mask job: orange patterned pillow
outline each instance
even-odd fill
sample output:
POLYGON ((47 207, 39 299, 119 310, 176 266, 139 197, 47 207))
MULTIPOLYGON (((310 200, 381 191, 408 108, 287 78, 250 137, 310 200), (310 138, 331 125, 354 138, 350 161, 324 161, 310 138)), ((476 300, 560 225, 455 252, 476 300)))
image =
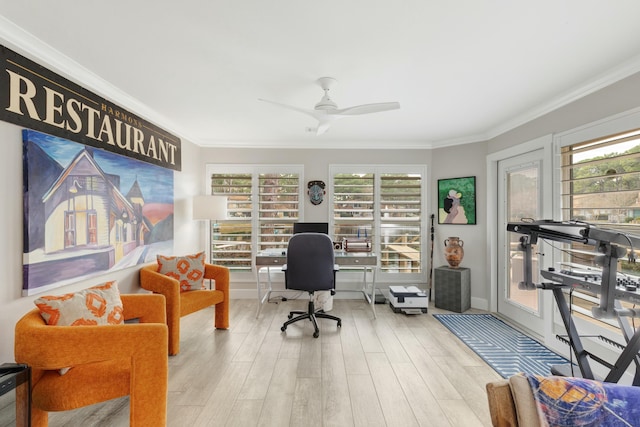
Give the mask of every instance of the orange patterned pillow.
POLYGON ((60 296, 43 296, 34 301, 39 310, 42 317, 48 325, 69 326, 120 324, 124 323, 123 307, 116 281, 110 281, 98 286, 92 287, 75 293, 71 293, 60 296))
POLYGON ((180 257, 176 256, 169 256, 157 255, 158 271, 160 273, 178 280, 180 284, 180 291, 183 292, 194 290, 204 289, 204 273, 205 255, 203 251, 199 253, 180 257))

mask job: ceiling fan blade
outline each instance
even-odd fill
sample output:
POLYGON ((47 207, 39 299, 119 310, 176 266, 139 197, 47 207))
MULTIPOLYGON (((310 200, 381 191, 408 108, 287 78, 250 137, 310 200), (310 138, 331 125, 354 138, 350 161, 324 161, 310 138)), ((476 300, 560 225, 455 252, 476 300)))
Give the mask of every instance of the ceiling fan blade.
POLYGON ((308 132, 315 132, 317 136, 326 133, 333 121, 346 117, 380 112, 398 109, 400 108, 399 102, 392 102, 365 104, 341 109, 337 108, 336 103, 332 101, 329 95, 329 91, 336 82, 335 79, 326 77, 317 80, 324 92, 324 97, 316 104, 314 109, 307 109, 259 98, 258 100, 264 102, 280 107, 305 114, 314 118, 318 121, 318 125, 314 128, 306 128, 308 132))
POLYGON ((388 102, 384 103, 378 103, 368 104, 345 108, 336 110, 331 112, 331 114, 338 115, 360 115, 399 109, 401 105, 397 102, 388 102))
POLYGON ((321 120, 318 125, 316 131, 316 135, 321 135, 325 133, 328 129, 330 127, 331 121, 329 120, 321 120))
POLYGON ((293 106, 259 98, 258 100, 264 102, 272 104, 281 107, 298 112, 309 115, 312 117, 317 118, 317 112, 313 110, 301 108, 293 106))

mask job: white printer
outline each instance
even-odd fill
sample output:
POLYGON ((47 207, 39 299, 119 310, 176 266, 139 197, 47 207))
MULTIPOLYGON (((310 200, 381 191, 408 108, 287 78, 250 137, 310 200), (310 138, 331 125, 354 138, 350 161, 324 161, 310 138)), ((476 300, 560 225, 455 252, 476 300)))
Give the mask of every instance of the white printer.
POLYGON ((394 312, 403 312, 406 314, 414 314, 427 313, 428 305, 428 298, 426 293, 415 286, 389 286, 390 296, 390 305, 394 312))

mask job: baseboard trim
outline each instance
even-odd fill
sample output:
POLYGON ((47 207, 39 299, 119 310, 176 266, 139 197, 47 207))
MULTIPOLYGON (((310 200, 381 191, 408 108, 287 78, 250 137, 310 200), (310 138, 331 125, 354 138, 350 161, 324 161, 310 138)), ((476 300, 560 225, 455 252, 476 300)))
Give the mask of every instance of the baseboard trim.
MULTIPOLYGON (((253 299, 257 301, 257 291, 254 289, 231 289, 230 292, 231 299, 253 299)), ((471 308, 487 311, 489 310, 489 301, 483 298, 471 297, 471 308)), ((347 292, 337 292, 334 298, 337 299, 364 299, 363 295, 358 291, 349 291, 347 292)), ((293 294, 300 291, 298 291, 281 289, 272 291, 272 296, 277 296, 284 295, 285 297, 289 294, 293 294)))
MULTIPOLYGON (((230 289, 230 295, 231 299, 253 299, 257 300, 258 296, 256 290, 244 289, 230 289)), ((339 290, 334 296, 335 299, 364 299, 364 297, 360 291, 346 291, 340 292, 339 290)), ((286 296, 302 292, 302 291, 280 289, 272 291, 271 296, 273 297, 282 295, 286 296)))

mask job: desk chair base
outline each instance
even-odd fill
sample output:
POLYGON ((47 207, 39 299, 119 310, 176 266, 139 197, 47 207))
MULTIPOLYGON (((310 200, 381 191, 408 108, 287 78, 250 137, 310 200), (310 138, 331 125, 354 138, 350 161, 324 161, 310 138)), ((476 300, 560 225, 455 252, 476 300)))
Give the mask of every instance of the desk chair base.
POLYGON ((337 321, 337 326, 341 328, 341 318, 327 314, 321 310, 315 312, 315 308, 313 300, 313 295, 311 295, 311 298, 308 304, 308 312, 300 311, 291 311, 288 316, 289 320, 285 322, 281 328, 281 331, 286 331, 287 326, 297 321, 305 319, 309 319, 313 324, 314 328, 314 332, 313 337, 316 338, 319 336, 319 329, 317 323, 317 318, 325 318, 335 320, 337 321), (292 317, 297 314, 299 315, 294 318, 292 317))

